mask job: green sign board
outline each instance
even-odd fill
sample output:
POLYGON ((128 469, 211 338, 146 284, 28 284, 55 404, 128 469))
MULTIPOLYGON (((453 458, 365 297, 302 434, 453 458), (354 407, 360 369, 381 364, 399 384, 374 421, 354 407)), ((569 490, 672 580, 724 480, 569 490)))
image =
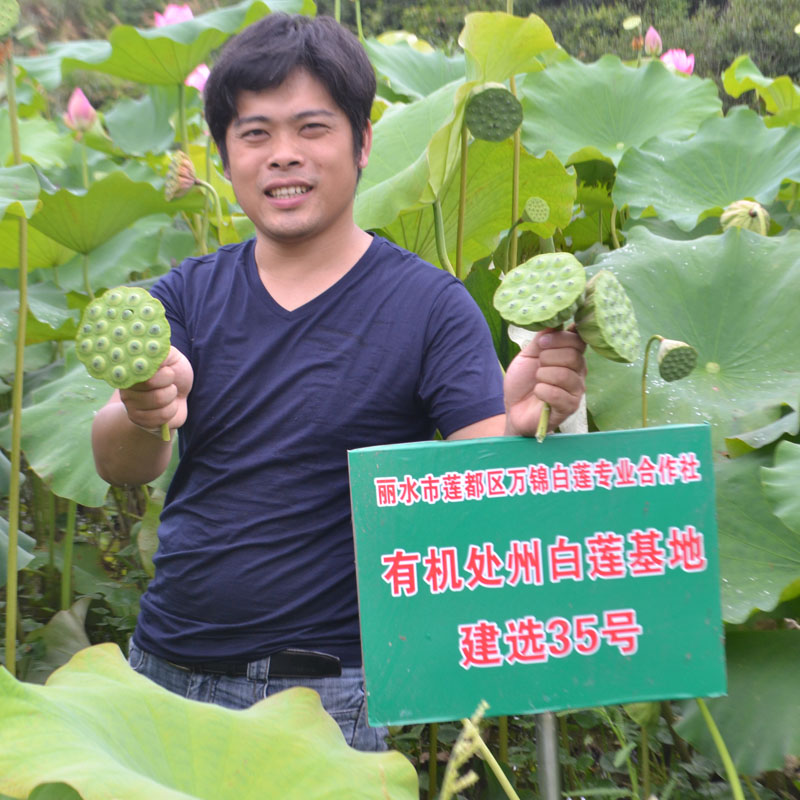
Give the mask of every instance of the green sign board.
POLYGON ((726 691, 710 432, 703 424, 574 435, 553 435, 541 443, 525 438, 497 438, 455 442, 427 442, 351 450, 349 458, 368 718, 371 725, 450 720, 470 715, 482 698, 489 703, 491 715, 518 714, 628 702, 719 695, 726 691))

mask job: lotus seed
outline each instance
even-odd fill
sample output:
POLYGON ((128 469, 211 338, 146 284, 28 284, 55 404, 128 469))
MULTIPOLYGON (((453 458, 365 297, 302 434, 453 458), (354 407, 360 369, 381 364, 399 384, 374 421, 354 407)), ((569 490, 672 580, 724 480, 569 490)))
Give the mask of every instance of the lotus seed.
POLYGON ((127 376, 127 372, 124 366, 120 365, 116 365, 111 371, 111 375, 115 381, 120 382, 124 381, 127 376))
POLYGON ((107 331, 109 326, 107 320, 102 319, 95 323, 95 331, 101 334, 107 331))
POLYGON ((115 341, 120 342, 124 341, 127 337, 127 332, 125 328, 121 326, 118 326, 113 329, 112 333, 112 337, 115 341))
POLYGON ((122 296, 120 292, 112 290, 104 296, 106 303, 110 305, 118 305, 122 300, 122 296))
POLYGON ((131 354, 136 355, 140 354, 143 350, 143 345, 141 341, 137 339, 132 339, 128 344, 128 350, 131 354))
POLYGON ((117 310, 114 308, 107 308, 105 316, 110 319, 115 319, 117 315, 117 310))
POLYGON ((105 369, 106 365, 106 360, 101 356, 97 355, 92 359, 91 364, 93 369, 99 372, 101 372, 105 369))
POLYGON ((100 336, 95 341, 95 349, 101 352, 107 350, 110 345, 110 342, 108 338, 104 336, 100 336))

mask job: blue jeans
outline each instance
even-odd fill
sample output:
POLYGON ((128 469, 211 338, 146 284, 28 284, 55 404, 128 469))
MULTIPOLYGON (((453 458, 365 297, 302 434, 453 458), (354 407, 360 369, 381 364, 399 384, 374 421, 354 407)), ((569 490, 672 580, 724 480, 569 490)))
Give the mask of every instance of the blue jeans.
POLYGON ((129 664, 134 670, 172 692, 189 699, 216 704, 231 709, 244 709, 263 699, 280 691, 296 686, 304 686, 315 690, 320 696, 324 708, 337 722, 348 744, 355 749, 365 751, 382 751, 387 749, 384 739, 388 730, 383 727, 372 728, 367 725, 362 669, 358 667, 343 667, 341 677, 301 678, 268 677, 269 658, 250 662, 247 676, 231 676, 198 672, 185 669, 143 650, 131 640, 129 650, 129 664))

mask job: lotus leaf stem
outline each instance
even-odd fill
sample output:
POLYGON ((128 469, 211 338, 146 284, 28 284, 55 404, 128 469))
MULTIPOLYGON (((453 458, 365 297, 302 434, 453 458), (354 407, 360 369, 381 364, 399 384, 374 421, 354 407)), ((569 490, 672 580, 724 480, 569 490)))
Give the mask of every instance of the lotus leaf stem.
POLYGON ((642 768, 642 792, 641 794, 642 800, 648 800, 651 794, 650 789, 651 782, 650 777, 650 759, 649 736, 648 731, 646 726, 641 726, 641 739, 640 756, 642 768))
POLYGON ((723 738, 705 702, 702 698, 696 698, 696 701, 724 765, 727 777, 730 784, 734 800, 744 800, 744 795, 737 772, 723 738))
POLYGON ((355 8, 355 13, 358 36, 359 40, 363 43, 365 40, 362 24, 361 11, 361 7, 360 0, 354 0, 355 8))
POLYGON ((620 243, 617 235, 616 222, 617 209, 616 205, 614 205, 611 212, 610 227, 610 231, 613 245, 615 249, 619 249, 620 243))
POLYGON ((429 754, 428 773, 429 777, 428 790, 428 797, 433 798, 436 794, 438 782, 438 762, 437 758, 438 750, 438 723, 432 722, 429 726, 429 754))
POLYGON ((501 763, 508 763, 508 744, 509 740, 508 717, 505 715, 498 717, 498 757, 501 763))
POLYGON ((434 229, 437 254, 441 265, 452 274, 456 274, 447 253, 443 217, 441 204, 438 198, 433 202, 434 225, 434 229))
MULTIPOLYGON (((19 218, 19 297, 15 359, 15 371, 12 395, 11 446, 8 512, 8 543, 6 589, 5 665, 12 676, 16 675, 16 639, 18 608, 18 541, 21 451, 21 419, 23 395, 24 363, 24 354, 28 305, 28 221, 24 215, 19 218)), ((15 74, 12 45, 9 40, 6 55, 6 86, 13 159, 15 165, 22 164, 19 134, 15 74)))
POLYGON ((178 84, 178 132, 179 149, 185 153, 189 153, 188 131, 186 115, 186 88, 182 82, 178 84))
POLYGON ((461 137, 460 170, 460 186, 457 229, 456 258, 456 263, 455 268, 457 277, 463 280, 463 245, 466 205, 467 179, 468 147, 468 132, 466 122, 462 122, 461 137))
POLYGON ((86 293, 91 301, 96 298, 92 289, 89 274, 89 258, 88 253, 82 253, 82 273, 84 286, 86 293))
POLYGON ((339 23, 341 22, 341 0, 335 0, 334 5, 334 17, 336 22, 339 23))
MULTIPOLYGON (((511 221, 519 219, 519 196, 521 145, 521 137, 520 130, 518 127, 513 137, 512 193, 511 204, 511 221)), ((511 241, 508 269, 513 269, 517 264, 518 255, 517 238, 515 233, 511 241)), ((516 97, 517 95, 515 77, 512 75, 509 80, 511 93, 516 97)), ((513 13, 513 0, 509 0, 509 4, 512 9, 509 13, 513 13)))
POLYGON ((76 529, 77 504, 73 499, 68 502, 66 527, 63 548, 61 585, 61 597, 60 608, 65 611, 71 607, 72 594, 71 581, 74 537, 76 529))
POLYGON ((792 211, 796 203, 800 189, 800 183, 796 182, 793 185, 791 198, 787 206, 787 211, 792 211))
POLYGON ((644 352, 644 358, 641 381, 642 407, 642 428, 647 427, 647 396, 646 381, 650 348, 653 342, 658 341, 662 341, 664 337, 654 333, 650 338, 646 344, 644 352))

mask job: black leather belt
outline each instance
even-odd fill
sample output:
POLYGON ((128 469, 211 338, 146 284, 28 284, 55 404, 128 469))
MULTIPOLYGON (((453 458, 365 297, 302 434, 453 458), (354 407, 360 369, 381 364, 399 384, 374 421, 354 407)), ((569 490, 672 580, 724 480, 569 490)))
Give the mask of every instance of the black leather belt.
MULTIPOLYGON (((268 677, 337 677, 341 675, 341 664, 339 658, 328 654, 313 651, 286 649, 273 654, 269 658, 268 677)), ((247 676, 249 662, 212 661, 195 664, 182 664, 170 661, 169 663, 183 670, 235 677, 247 676)))

